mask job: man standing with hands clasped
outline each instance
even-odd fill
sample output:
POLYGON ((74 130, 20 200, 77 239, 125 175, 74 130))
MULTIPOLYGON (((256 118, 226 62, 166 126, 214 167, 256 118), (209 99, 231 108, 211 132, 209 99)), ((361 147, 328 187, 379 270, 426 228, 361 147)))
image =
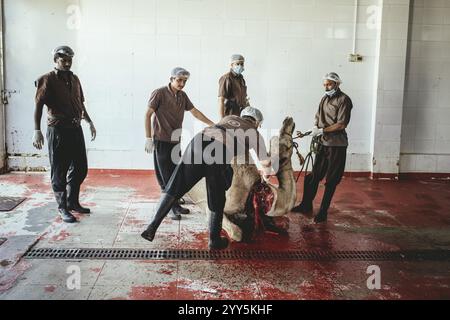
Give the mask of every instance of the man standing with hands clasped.
POLYGON ((351 99, 339 89, 342 82, 340 78, 335 72, 327 74, 324 78, 324 86, 326 92, 320 103, 318 111, 315 118, 315 125, 311 132, 314 137, 320 136, 320 141, 312 172, 305 178, 303 198, 301 204, 292 210, 294 212, 305 213, 309 213, 313 211, 313 201, 317 193, 320 181, 326 177, 326 187, 319 212, 314 219, 316 223, 327 222, 328 211, 337 186, 341 181, 345 170, 348 139, 346 129, 350 121, 353 105, 351 99))
MULTIPOLYGON (((198 110, 194 106, 187 95, 183 90, 190 76, 189 72, 183 68, 179 68, 172 69, 169 85, 156 90, 151 94, 145 119, 146 139, 145 151, 149 154, 153 152, 154 156, 154 164, 158 182, 163 193, 167 185, 177 164, 172 157, 172 153, 177 152, 174 148, 179 148, 180 140, 179 136, 173 136, 182 128, 185 112, 189 111, 197 119, 210 126, 215 124, 198 110)), ((181 220, 181 214, 190 214, 189 210, 180 206, 179 202, 174 203, 170 212, 170 218, 174 220, 181 220)))
POLYGON ((40 77, 35 83, 37 90, 35 101, 36 105, 34 114, 35 132, 33 138, 33 146, 40 151, 44 144, 44 138, 41 129, 41 121, 44 105, 47 105, 48 117, 48 127, 47 136, 51 169, 51 176, 52 186, 58 206, 59 213, 64 222, 73 223, 77 221, 70 211, 74 211, 83 214, 90 214, 90 209, 82 207, 79 202, 80 187, 87 175, 88 169, 86 150, 83 132, 80 120, 85 119, 90 127, 92 142, 96 137, 96 129, 85 107, 83 91, 79 78, 70 71, 74 54, 73 50, 66 46, 59 46, 53 52, 53 58, 56 65, 54 70, 40 77))

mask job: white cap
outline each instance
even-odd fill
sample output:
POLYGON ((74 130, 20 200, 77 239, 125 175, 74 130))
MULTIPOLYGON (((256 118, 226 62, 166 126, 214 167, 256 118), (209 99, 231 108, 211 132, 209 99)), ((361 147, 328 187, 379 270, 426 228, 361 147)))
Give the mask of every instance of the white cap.
POLYGON ((252 118, 261 123, 264 121, 264 118, 262 113, 259 109, 251 107, 246 107, 241 113, 241 117, 247 116, 252 118))
POLYGON ((172 69, 171 76, 173 78, 177 78, 175 77, 189 79, 190 77, 190 71, 189 73, 186 69, 179 67, 172 69))
POLYGON ((245 62, 245 58, 240 54, 234 54, 233 56, 232 54, 231 60, 230 58, 231 63, 240 62, 245 62))
POLYGON ((329 73, 324 76, 324 80, 329 80, 337 83, 338 84, 342 84, 342 81, 338 74, 334 72, 331 72, 329 73))

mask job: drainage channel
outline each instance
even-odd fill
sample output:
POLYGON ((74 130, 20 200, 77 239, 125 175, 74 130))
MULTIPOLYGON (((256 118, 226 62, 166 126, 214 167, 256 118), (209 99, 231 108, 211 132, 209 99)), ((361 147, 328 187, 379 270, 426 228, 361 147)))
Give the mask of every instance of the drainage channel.
POLYGON ((248 250, 244 251, 232 250, 219 251, 199 250, 160 250, 126 249, 107 248, 99 249, 61 249, 39 248, 28 251, 25 255, 25 259, 70 259, 93 260, 276 260, 299 261, 450 261, 450 250, 422 250, 400 251, 287 251, 252 251, 248 250))

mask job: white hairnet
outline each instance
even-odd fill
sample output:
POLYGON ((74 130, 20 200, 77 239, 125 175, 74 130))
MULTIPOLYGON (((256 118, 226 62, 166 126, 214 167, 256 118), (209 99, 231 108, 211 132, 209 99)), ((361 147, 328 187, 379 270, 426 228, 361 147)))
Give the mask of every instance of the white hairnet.
POLYGON ((231 60, 230 58, 231 63, 240 62, 245 62, 245 58, 242 55, 238 54, 234 54, 233 56, 232 54, 231 60))
POLYGON ((241 117, 247 116, 252 118, 261 123, 265 120, 264 119, 262 112, 256 108, 250 107, 246 107, 241 113, 241 117))
POLYGON ((173 78, 182 78, 189 79, 190 77, 190 71, 189 73, 186 69, 179 67, 172 69, 171 76, 173 78))
POLYGON ((324 80, 329 80, 337 83, 338 84, 342 84, 342 81, 338 74, 334 72, 331 72, 329 73, 324 76, 324 80))

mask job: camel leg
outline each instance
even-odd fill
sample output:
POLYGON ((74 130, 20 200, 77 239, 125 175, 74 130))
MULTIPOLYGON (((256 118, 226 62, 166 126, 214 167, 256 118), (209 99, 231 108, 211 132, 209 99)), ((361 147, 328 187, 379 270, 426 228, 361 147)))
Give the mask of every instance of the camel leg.
POLYGON ((242 229, 235 224, 230 221, 226 215, 224 215, 222 228, 226 231, 228 235, 232 240, 237 242, 241 242, 243 237, 242 230, 242 229))

